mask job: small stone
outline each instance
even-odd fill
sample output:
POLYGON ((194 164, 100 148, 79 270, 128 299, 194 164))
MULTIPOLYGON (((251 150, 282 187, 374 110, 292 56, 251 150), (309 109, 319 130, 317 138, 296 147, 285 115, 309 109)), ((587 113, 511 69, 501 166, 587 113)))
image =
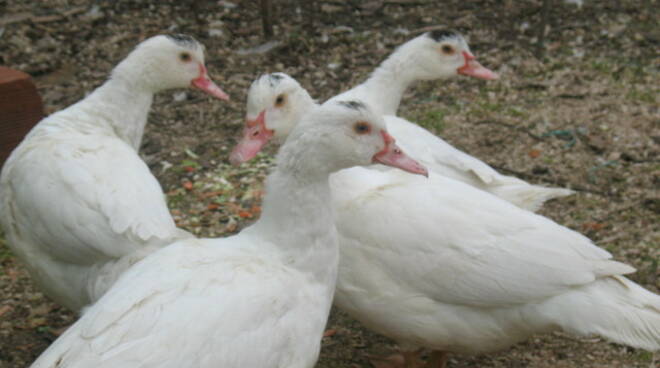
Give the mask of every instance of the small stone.
POLYGON ((47 324, 47 322, 46 318, 42 317, 37 317, 39 318, 34 318, 29 321, 29 324, 31 328, 35 328, 41 326, 43 326, 47 324))

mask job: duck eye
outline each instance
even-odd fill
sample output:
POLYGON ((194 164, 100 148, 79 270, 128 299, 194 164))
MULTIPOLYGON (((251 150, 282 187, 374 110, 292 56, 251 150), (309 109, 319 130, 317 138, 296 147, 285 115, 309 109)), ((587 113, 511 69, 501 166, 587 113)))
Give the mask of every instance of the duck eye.
POLYGON ((179 54, 179 59, 184 62, 188 62, 191 61, 192 57, 191 57, 190 53, 186 52, 183 52, 179 54))
POLYGON ((282 106, 284 104, 285 100, 285 95, 283 94, 279 94, 281 95, 278 95, 275 101, 275 106, 278 107, 282 106))
POLYGON ((361 121, 354 124, 353 128, 356 133, 362 135, 369 133, 371 131, 371 127, 369 123, 361 121))
POLYGON ((452 46, 448 45, 443 45, 441 49, 444 54, 449 55, 453 54, 454 52, 454 48, 452 46))

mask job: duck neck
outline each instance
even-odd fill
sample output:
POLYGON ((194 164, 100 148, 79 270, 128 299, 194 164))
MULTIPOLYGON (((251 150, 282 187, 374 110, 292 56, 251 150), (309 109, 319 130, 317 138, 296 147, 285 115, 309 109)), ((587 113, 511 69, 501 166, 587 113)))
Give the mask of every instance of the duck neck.
POLYGON ((378 66, 366 81, 359 88, 363 91, 355 91, 360 94, 356 97, 369 101, 373 108, 379 113, 383 115, 396 115, 399 106, 404 93, 407 88, 418 79, 413 73, 416 68, 415 59, 410 57, 404 49, 399 49, 378 66))
POLYGON ((338 262, 338 250, 336 230, 334 225, 330 189, 328 181, 329 174, 305 174, 279 161, 278 168, 267 178, 266 191, 261 218, 248 231, 252 232, 277 247, 277 253, 282 259, 283 263, 308 275, 320 283, 334 288, 338 262))
POLYGON ((284 140, 290 133, 293 128, 301 121, 303 116, 315 108, 319 106, 319 105, 309 94, 306 90, 302 89, 298 91, 298 95, 297 98, 299 107, 296 113, 288 123, 288 128, 285 133, 281 139, 284 140))
POLYGON ((303 116, 315 108, 319 106, 315 100, 313 100, 306 90, 303 89, 298 92, 300 96, 297 96, 297 107, 295 111, 288 121, 287 119, 286 124, 282 124, 282 128, 276 130, 276 140, 280 143, 284 142, 291 132, 296 125, 301 121, 303 116))
POLYGON ((122 75, 112 77, 81 102, 81 108, 88 111, 89 115, 95 117, 94 125, 102 125, 101 128, 111 130, 114 134, 137 150, 139 149, 153 99, 153 92, 141 86, 133 80, 122 75))
POLYGON ((301 112, 298 117, 298 121, 299 120, 306 114, 315 108, 319 106, 319 104, 309 95, 307 91, 303 91, 303 96, 301 99, 301 112))

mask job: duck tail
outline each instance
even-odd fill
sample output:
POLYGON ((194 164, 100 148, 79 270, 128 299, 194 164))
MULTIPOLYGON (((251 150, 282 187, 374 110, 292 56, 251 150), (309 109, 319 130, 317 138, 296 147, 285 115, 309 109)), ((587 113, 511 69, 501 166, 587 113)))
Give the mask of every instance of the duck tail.
POLYGON ((535 212, 540 209, 544 202, 550 199, 562 197, 574 194, 573 190, 561 188, 554 188, 528 184, 524 182, 493 186, 487 189, 491 193, 516 205, 521 208, 535 212))
POLYGON ((557 296, 545 303, 542 307, 547 316, 567 332, 582 335, 599 335, 614 342, 650 351, 660 351, 660 296, 651 292, 622 276, 608 276, 568 293, 557 296))

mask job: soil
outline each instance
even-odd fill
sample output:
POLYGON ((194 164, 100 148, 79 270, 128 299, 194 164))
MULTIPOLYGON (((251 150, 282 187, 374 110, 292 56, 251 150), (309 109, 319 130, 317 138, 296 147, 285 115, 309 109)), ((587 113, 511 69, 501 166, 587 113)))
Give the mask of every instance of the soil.
MULTIPOLYGON (((456 28, 469 37, 472 51, 483 64, 501 73, 501 80, 488 82, 465 78, 421 83, 407 93, 398 114, 423 125, 459 148, 487 162, 500 171, 538 184, 573 188, 577 194, 546 204, 541 213, 588 236, 618 259, 637 268, 632 280, 657 293, 660 288, 660 192, 660 124, 658 82, 660 28, 656 25, 658 1, 547 1, 479 0, 432 0, 314 1, 272 0, 275 47, 265 52, 256 47, 265 44, 259 1, 123 1, 59 0, 32 2, 0 0, 0 64, 32 74, 49 113, 67 107, 104 81, 111 69, 142 39, 160 33, 190 33, 207 46, 207 66, 212 76, 232 97, 231 103, 220 102, 194 91, 173 91, 156 96, 141 153, 163 185, 178 225, 202 236, 224 236, 238 231, 258 217, 262 182, 272 162, 273 147, 251 163, 234 169, 226 160, 242 125, 247 87, 260 73, 283 71, 298 79, 320 102, 361 82, 396 46, 424 30, 440 25, 456 28)), ((37 288, 0 238, 0 367, 27 367, 76 317, 49 300, 37 288)), ((448 367, 657 367, 653 354, 591 338, 581 338, 559 333, 537 336, 498 354, 451 357, 448 367)), ((392 341, 370 332, 336 309, 327 326, 335 333, 325 338, 318 367, 370 367, 369 356, 387 354, 397 349, 392 341)))

